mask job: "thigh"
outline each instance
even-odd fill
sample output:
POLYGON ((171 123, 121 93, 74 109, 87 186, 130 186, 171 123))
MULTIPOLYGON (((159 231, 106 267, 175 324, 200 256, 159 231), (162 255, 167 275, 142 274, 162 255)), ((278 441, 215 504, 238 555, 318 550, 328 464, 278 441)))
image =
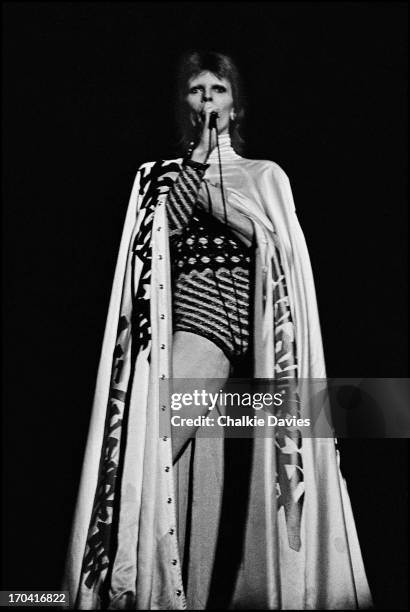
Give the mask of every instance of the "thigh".
POLYGON ((181 379, 185 378, 228 379, 230 368, 230 362, 223 351, 211 341, 201 336, 189 332, 177 331, 173 337, 172 367, 173 371, 173 378, 181 379))
MULTIPOLYGON (((173 373, 172 380, 172 394, 178 394, 181 399, 183 393, 195 397, 193 393, 205 391, 209 394, 219 393, 228 378, 230 369, 230 362, 221 349, 209 340, 201 336, 188 332, 179 331, 174 334, 173 341, 172 364, 173 373)), ((173 460, 176 461, 189 439, 195 437, 198 425, 172 428, 173 460)), ((207 398, 174 408, 181 418, 195 418, 203 415, 212 408, 207 398)), ((218 404, 214 407, 220 415, 221 410, 218 404)))

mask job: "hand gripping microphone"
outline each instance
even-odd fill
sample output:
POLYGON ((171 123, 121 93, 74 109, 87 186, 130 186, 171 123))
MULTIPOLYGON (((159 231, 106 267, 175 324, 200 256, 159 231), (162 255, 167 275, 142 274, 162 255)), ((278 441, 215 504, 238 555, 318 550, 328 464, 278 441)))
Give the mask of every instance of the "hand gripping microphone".
POLYGON ((212 111, 210 114, 209 120, 209 124, 208 126, 209 130, 216 129, 216 121, 218 117, 218 113, 216 111, 212 111))

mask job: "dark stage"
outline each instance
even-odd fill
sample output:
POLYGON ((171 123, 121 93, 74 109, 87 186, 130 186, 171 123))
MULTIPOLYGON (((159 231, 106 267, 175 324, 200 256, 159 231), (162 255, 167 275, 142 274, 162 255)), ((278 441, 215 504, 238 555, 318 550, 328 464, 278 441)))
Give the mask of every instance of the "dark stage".
MULTIPOLYGON (((317 291, 328 377, 407 377, 407 59, 407 4, 403 2, 288 2, 16 3, 3 3, 3 156, 4 426, 3 555, 2 590, 59 589, 78 483, 115 263, 126 209, 137 167, 145 161, 178 156, 173 112, 175 69, 180 54, 188 48, 209 48, 233 55, 244 75, 248 106, 245 127, 246 157, 276 161, 289 176, 299 218, 309 248, 317 291)), ((341 439, 341 468, 348 486, 370 586, 377 608, 407 609, 407 439, 341 439)))

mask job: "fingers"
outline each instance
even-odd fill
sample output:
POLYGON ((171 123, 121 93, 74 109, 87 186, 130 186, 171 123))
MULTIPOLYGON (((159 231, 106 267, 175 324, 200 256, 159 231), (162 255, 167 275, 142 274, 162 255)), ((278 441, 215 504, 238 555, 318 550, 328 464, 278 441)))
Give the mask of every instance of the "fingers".
POLYGON ((210 102, 206 102, 201 113, 201 118, 204 124, 204 128, 207 129, 209 126, 210 116, 212 112, 216 112, 218 113, 216 106, 214 104, 210 102))
POLYGON ((199 140, 199 144, 202 148, 207 149, 213 149, 216 145, 216 137, 214 131, 209 130, 210 117, 212 112, 217 112, 219 116, 218 110, 215 105, 211 102, 206 102, 200 111, 197 111, 197 116, 198 120, 197 127, 199 130, 198 134, 199 140))

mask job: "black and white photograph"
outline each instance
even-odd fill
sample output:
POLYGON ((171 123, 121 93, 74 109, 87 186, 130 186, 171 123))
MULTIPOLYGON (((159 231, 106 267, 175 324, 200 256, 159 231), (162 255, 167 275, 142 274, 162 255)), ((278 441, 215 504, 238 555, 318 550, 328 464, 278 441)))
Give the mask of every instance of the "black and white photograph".
POLYGON ((408 440, 410 433, 408 354, 408 170, 408 6, 406 2, 30 2, 2 2, 3 288, 3 438, 1 607, 53 607, 86 610, 375 610, 408 608, 408 440))

